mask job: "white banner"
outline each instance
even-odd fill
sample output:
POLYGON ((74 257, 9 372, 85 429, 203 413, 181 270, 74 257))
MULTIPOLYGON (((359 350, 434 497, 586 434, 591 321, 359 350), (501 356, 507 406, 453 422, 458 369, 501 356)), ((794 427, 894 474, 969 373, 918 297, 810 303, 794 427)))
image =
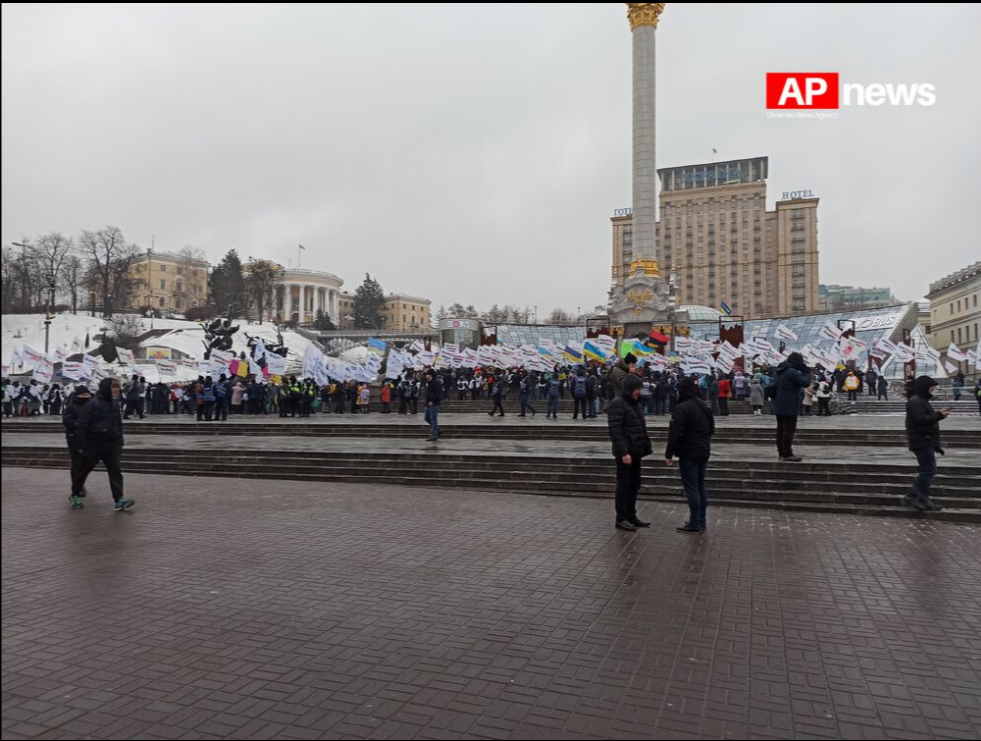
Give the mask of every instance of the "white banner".
POLYGON ((951 343, 946 353, 948 357, 955 361, 961 362, 967 360, 968 358, 967 354, 962 351, 953 343, 951 343))
POLYGON ((837 342, 843 333, 843 330, 839 329, 835 324, 829 321, 824 324, 818 334, 823 338, 837 342))
POLYGON ((164 360, 157 360, 156 363, 158 372, 160 376, 175 376, 177 368, 176 362, 164 360))
POLYGON ((776 338, 786 341, 799 341, 799 336, 791 330, 784 324, 780 324, 776 331, 776 338))

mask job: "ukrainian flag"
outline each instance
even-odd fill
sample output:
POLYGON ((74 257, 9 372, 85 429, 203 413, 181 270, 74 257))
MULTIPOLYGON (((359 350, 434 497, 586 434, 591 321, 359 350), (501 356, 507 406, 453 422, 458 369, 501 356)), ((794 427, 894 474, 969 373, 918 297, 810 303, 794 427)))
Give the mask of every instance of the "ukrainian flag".
POLYGON ((622 360, 629 352, 639 358, 648 355, 652 354, 652 350, 639 341, 631 339, 629 340, 623 340, 621 344, 620 354, 622 360))
POLYGON ((375 354, 384 355, 387 345, 385 342, 372 337, 368 339, 368 351, 375 354))
POLYGON ((571 345, 567 345, 564 351, 564 356, 572 362, 575 363, 582 363, 583 359, 583 354, 577 350, 571 345))
POLYGON ((587 341, 584 345, 584 349, 583 354, 590 359, 602 362, 605 360, 605 355, 602 349, 592 343, 587 341))

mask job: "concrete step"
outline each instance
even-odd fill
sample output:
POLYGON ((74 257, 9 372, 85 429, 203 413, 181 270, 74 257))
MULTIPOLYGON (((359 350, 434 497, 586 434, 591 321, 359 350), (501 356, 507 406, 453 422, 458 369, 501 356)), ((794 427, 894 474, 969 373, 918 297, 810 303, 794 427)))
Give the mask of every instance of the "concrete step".
MULTIPOLYGON (((287 472, 289 480, 332 483, 350 483, 428 487, 436 489, 467 489, 556 496, 577 496, 611 498, 612 482, 593 486, 578 485, 564 488, 550 481, 514 481, 465 477, 448 479, 427 477, 386 476, 368 473, 356 475, 338 475, 322 471, 313 472, 252 469, 220 470, 214 467, 197 469, 184 467, 176 469, 168 465, 146 460, 146 462, 129 462, 141 473, 152 473, 249 479, 281 479, 287 472)), ((713 506, 733 506, 833 513, 919 517, 960 522, 981 523, 981 501, 947 498, 938 491, 936 499, 947 507, 943 512, 922 514, 899 505, 899 496, 886 496, 809 494, 761 489, 753 492, 735 491, 713 481, 709 491, 713 506)), ((641 499, 654 500, 684 499, 680 486, 649 486, 642 487, 641 499)), ((4 465, 19 465, 25 467, 51 467, 51 462, 9 463, 4 459, 4 465)))

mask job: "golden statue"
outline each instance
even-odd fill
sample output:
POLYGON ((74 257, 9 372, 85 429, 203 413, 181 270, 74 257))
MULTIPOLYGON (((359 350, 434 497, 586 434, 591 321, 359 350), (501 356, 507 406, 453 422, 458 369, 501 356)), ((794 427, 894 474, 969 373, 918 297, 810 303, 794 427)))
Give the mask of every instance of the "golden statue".
POLYGON ((666 3, 625 3, 628 7, 628 18, 630 23, 631 31, 640 26, 650 26, 657 27, 659 18, 664 10, 666 3))
POLYGON ((632 278, 641 270, 648 277, 659 278, 660 274, 658 261, 654 259, 636 259, 631 262, 630 266, 629 277, 632 278))

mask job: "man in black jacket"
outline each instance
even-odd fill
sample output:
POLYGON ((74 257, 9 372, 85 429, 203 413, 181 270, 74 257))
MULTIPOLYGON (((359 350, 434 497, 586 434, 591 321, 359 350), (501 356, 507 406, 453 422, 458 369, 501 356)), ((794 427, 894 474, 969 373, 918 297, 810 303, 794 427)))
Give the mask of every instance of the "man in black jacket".
POLYGON ((428 440, 432 442, 437 442, 439 435, 438 416, 444 393, 443 383, 439 375, 434 370, 428 370, 426 376, 428 381, 427 388, 427 405, 425 413, 425 421, 431 425, 431 432, 428 440))
POLYGON ((641 485, 641 459, 654 451, 648 435, 645 418, 639 403, 642 386, 640 378, 630 373, 622 382, 621 395, 612 401, 608 410, 608 427, 617 468, 617 483, 615 499, 616 513, 616 529, 634 531, 640 527, 649 527, 649 523, 641 521, 637 516, 636 501, 641 485))
POLYGON ((916 456, 918 464, 918 473, 911 490, 903 499, 903 503, 920 511, 940 511, 944 507, 930 498, 930 485, 937 471, 936 453, 944 454, 941 441, 939 422, 947 418, 951 410, 934 411, 930 401, 933 391, 939 384, 930 377, 925 375, 916 378, 913 384, 913 394, 907 403, 906 426, 909 448, 916 456))
MULTIPOLYGON (((62 415, 63 424, 65 431, 67 446, 70 454, 72 477, 81 466, 81 455, 78 448, 76 431, 81 412, 91 399, 91 394, 87 386, 80 385, 75 388, 74 394, 69 400, 62 415)), ((73 509, 79 509, 84 506, 83 499, 85 495, 84 485, 76 495, 73 491, 69 498, 69 503, 73 509)))
POLYGON ((707 495, 705 483, 707 466, 711 451, 711 438, 715 430, 714 418, 708 405, 698 397, 696 384, 693 379, 685 378, 677 386, 679 401, 672 415, 665 454, 665 465, 671 466, 675 457, 679 458, 679 467, 690 510, 689 521, 676 529, 680 532, 691 533, 704 532, 707 528, 706 514, 707 504, 707 495))
POLYGON ((123 477, 121 469, 121 457, 123 446, 123 432, 119 398, 120 390, 119 381, 108 377, 100 382, 96 397, 82 408, 75 430, 75 440, 80 454, 78 467, 72 471, 72 497, 79 497, 87 477, 100 461, 104 462, 109 478, 111 490, 117 512, 124 510, 134 505, 134 500, 123 498, 123 477))

